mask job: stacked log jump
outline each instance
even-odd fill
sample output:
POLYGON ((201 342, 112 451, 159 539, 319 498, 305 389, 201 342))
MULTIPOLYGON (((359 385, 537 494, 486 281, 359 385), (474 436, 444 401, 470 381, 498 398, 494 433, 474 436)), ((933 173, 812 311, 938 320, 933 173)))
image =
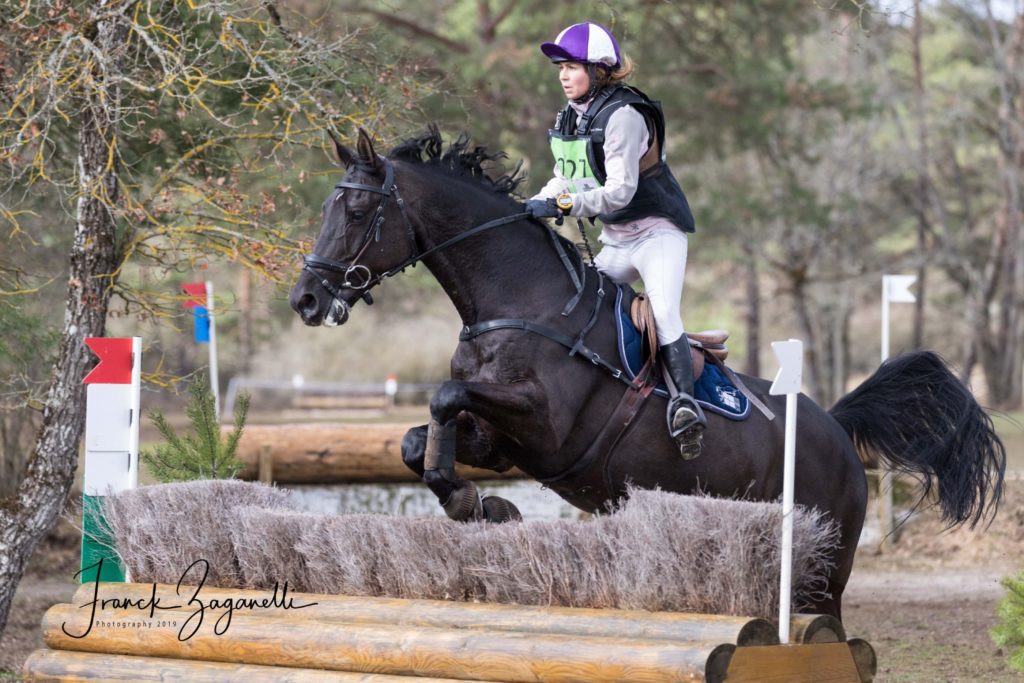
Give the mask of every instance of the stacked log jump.
POLYGON ((180 594, 170 585, 103 583, 93 606, 95 583, 82 586, 71 604, 54 605, 43 618, 43 635, 49 649, 38 650, 25 662, 24 677, 32 681, 87 680, 292 681, 513 681, 532 682, 765 681, 871 682, 876 668, 873 650, 864 640, 846 640, 841 624, 830 617, 796 616, 791 623, 794 645, 779 645, 775 627, 761 619, 675 613, 543 607, 338 596, 226 589, 182 587, 180 594))
MULTIPOLYGON (((401 444, 406 432, 417 424, 411 423, 382 423, 335 425, 313 424, 247 425, 240 441, 237 456, 245 465, 238 478, 253 480, 258 479, 261 454, 270 459, 272 480, 281 483, 313 483, 317 484, 417 482, 418 478, 402 461, 401 444)), ((505 474, 458 465, 457 472, 462 479, 520 478, 526 476, 517 470, 505 474)))

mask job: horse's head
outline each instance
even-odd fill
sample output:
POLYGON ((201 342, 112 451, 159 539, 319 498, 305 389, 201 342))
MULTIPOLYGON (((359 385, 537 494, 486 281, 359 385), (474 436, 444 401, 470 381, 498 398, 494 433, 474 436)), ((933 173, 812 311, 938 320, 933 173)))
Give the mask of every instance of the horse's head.
POLYGON ((307 325, 337 326, 346 322, 352 305, 362 296, 370 303, 369 290, 405 259, 414 256, 417 250, 414 234, 394 179, 394 167, 391 161, 376 154, 370 137, 360 128, 356 149, 352 150, 335 139, 336 152, 347 173, 324 202, 322 226, 312 254, 305 256, 303 269, 290 294, 289 303, 307 325))

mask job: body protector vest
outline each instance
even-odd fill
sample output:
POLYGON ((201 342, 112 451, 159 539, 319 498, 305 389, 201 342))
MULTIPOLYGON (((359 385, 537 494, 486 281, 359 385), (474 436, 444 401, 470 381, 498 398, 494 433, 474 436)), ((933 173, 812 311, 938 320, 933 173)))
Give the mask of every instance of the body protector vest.
POLYGON ((634 196, 624 208, 596 216, 603 222, 616 224, 651 216, 664 216, 685 232, 695 232, 694 218, 683 191, 666 163, 664 154, 665 124, 660 104, 633 87, 620 85, 600 91, 584 114, 577 119, 577 112, 568 105, 557 115, 554 128, 549 131, 549 140, 558 170, 568 180, 571 192, 582 192, 602 186, 606 180, 603 145, 606 126, 612 114, 627 104, 642 114, 648 127, 650 147, 641 158, 638 183, 634 196))

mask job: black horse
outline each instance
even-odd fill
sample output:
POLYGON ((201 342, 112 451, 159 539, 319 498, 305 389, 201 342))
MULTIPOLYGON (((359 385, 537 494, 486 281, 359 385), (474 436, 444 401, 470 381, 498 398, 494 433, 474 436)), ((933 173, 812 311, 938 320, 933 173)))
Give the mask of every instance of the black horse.
MULTIPOLYGON (((361 130, 355 151, 335 142, 347 173, 324 203, 322 230, 289 297, 291 305, 308 325, 337 325, 347 321, 352 306, 380 281, 421 260, 445 289, 465 325, 451 363, 452 379, 441 386, 430 402, 431 424, 411 429, 401 446, 405 462, 423 478, 452 518, 516 519, 518 512, 509 502, 493 497, 480 499, 471 484, 454 476, 454 461, 499 471, 515 466, 548 485, 573 504, 588 511, 601 510, 624 493, 627 481, 641 487, 771 501, 780 498, 783 478, 784 399, 768 395, 768 381, 743 377, 750 390, 778 416, 773 421, 756 411, 743 423, 709 414, 703 455, 685 462, 665 429, 665 401, 616 376, 613 287, 547 226, 526 216, 511 194, 519 180, 515 175, 489 179, 482 165, 500 157, 459 139, 444 152, 437 130, 402 144, 386 158, 376 155, 370 138, 361 130)), ((842 530, 827 593, 814 610, 838 616, 865 515, 868 486, 857 450, 878 455, 894 469, 919 475, 928 492, 936 481, 940 507, 948 524, 977 523, 995 512, 1002 492, 1005 451, 987 415, 936 355, 922 351, 887 362, 829 412, 800 395, 795 501, 827 512, 842 530)))

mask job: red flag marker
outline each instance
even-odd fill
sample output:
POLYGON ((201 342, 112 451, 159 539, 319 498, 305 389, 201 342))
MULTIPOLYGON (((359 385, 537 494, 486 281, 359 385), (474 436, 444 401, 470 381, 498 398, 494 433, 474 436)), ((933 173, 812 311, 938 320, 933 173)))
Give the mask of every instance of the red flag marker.
POLYGON ((85 338, 85 343, 99 357, 99 362, 83 380, 84 384, 132 384, 132 338, 85 338))
POLYGON ((206 306, 206 282, 195 282, 191 283, 186 283, 182 284, 182 290, 191 297, 183 303, 184 307, 190 309, 199 306, 206 306))

